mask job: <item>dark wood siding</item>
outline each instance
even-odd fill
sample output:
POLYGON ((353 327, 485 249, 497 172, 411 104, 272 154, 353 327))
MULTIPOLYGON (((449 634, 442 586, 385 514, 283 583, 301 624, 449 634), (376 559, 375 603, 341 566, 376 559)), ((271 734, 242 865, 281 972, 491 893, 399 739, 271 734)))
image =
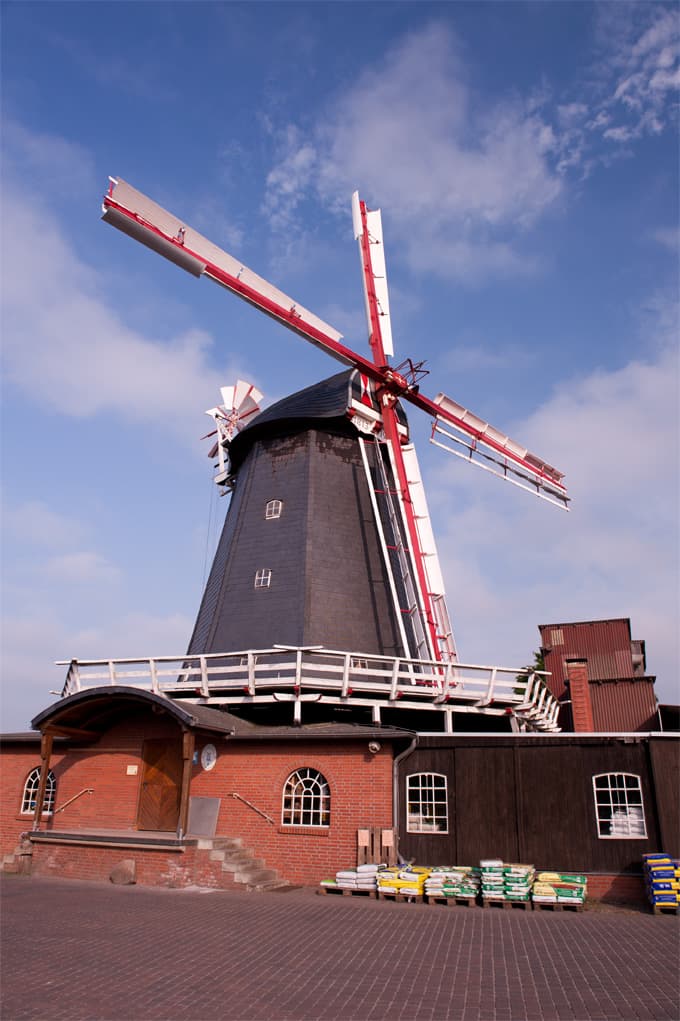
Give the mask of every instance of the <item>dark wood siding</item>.
POLYGON ((650 739, 649 752, 656 799, 658 808, 659 834, 659 843, 658 850, 663 850, 676 857, 680 857, 680 742, 663 738, 650 739))
POLYGON ((679 820, 678 795, 680 764, 675 740, 621 737, 595 738, 474 738, 444 736, 420 738, 419 748, 401 762, 399 780, 400 802, 400 853, 422 864, 476 864, 481 858, 494 857, 531 863, 540 868, 609 873, 640 872, 642 853, 664 850, 677 854, 679 820), (593 777, 599 773, 631 773, 640 777, 647 831, 647 838, 602 839, 598 834, 593 793, 593 777), (427 771, 445 773, 449 781, 449 834, 408 835, 404 808, 405 778, 409 773, 427 771))
POLYGON ((551 749, 530 746, 514 749, 518 767, 519 805, 520 859, 543 869, 554 868, 558 863, 561 868, 580 869, 585 867, 578 847, 582 845, 584 829, 590 806, 587 786, 583 781, 582 749, 578 747, 558 747, 551 749))
POLYGON ((476 864, 481 858, 500 857, 507 861, 516 861, 519 853, 517 824, 515 775, 512 749, 485 747, 456 748, 455 760, 456 770, 456 799, 458 806, 458 823, 453 864, 476 864))

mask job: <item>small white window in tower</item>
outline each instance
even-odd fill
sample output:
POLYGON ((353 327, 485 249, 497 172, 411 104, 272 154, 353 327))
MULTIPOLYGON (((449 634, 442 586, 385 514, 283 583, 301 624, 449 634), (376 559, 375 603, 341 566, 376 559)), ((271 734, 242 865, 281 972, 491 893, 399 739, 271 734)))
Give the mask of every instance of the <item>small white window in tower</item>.
POLYGON ((270 569, 260 569, 256 572, 254 586, 256 588, 266 588, 270 587, 271 581, 271 575, 272 573, 270 569))
POLYGON ((281 500, 275 499, 276 500, 271 500, 266 504, 265 517, 268 520, 280 518, 282 513, 283 504, 281 500))
POLYGON ((550 634, 551 642, 552 646, 564 645, 563 629, 559 628, 560 629, 551 629, 550 634))

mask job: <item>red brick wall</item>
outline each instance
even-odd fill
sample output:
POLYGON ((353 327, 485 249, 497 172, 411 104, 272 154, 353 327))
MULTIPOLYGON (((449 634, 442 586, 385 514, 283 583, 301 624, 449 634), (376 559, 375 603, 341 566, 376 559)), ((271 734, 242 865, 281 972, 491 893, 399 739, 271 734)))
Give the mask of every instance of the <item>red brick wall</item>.
POLYGON ((133 859, 136 864, 136 882, 141 885, 181 888, 191 884, 195 880, 196 852, 192 847, 183 853, 122 848, 112 848, 88 846, 73 846, 50 844, 33 844, 31 874, 35 876, 81 879, 108 883, 112 869, 126 859, 133 859))
MULTIPOLYGON (((392 750, 386 743, 377 754, 370 753, 365 741, 338 742, 325 746, 315 742, 296 741, 288 743, 278 742, 266 745, 234 743, 228 747, 218 745, 218 760, 212 772, 205 772, 195 766, 191 791, 194 796, 216 796, 222 799, 217 828, 217 835, 238 837, 271 867, 293 883, 313 884, 342 868, 356 864, 357 829, 372 825, 390 828, 392 824, 392 750), (282 793, 285 781, 292 772, 302 766, 320 771, 329 783, 331 802, 331 823, 328 829, 281 826, 282 793), (274 820, 273 825, 246 805, 230 796, 237 792, 274 820)), ((197 741, 199 753, 204 742, 197 741)))
MULTIPOLYGON (((356 864, 356 829, 368 826, 392 827, 392 750, 387 743, 376 755, 369 752, 365 741, 336 742, 325 747, 318 742, 226 743, 213 738, 220 754, 213 770, 206 772, 197 764, 193 770, 191 795, 221 798, 216 836, 237 837, 270 867, 292 882, 314 884, 341 868, 356 864), (282 791, 287 777, 300 766, 320 770, 329 784, 331 800, 331 822, 328 829, 281 826, 282 791), (273 824, 230 795, 235 791, 273 819, 273 824)), ((50 762, 57 781, 56 808, 87 787, 94 793, 83 795, 54 817, 44 817, 40 829, 70 831, 85 828, 134 829, 142 772, 141 750, 144 737, 177 736, 177 728, 159 719, 143 717, 112 728, 96 745, 55 753, 50 762), (137 775, 128 775, 127 766, 137 766, 137 775)), ((5 748, 2 776, 2 854, 12 853, 22 832, 32 828, 32 817, 18 814, 26 775, 40 762, 39 746, 5 748)), ((52 861, 65 861, 65 853, 51 845, 52 861)), ((87 855, 79 850, 76 860, 88 871, 87 855)), ((48 853, 42 847, 36 850, 36 863, 48 853)), ((199 754, 207 739, 199 738, 196 746, 199 754)), ((128 853, 115 852, 119 859, 128 853)))
MULTIPOLYGON (((41 765, 40 750, 40 741, 34 741, 29 743, 8 745, 3 746, 2 762, 0 772, 0 855, 11 854, 18 843, 20 834, 32 826, 32 815, 20 815, 24 784, 30 772, 41 765)), ((55 753, 52 758, 52 768, 56 773, 62 758, 61 753, 55 753)))
POLYGON ((566 665, 569 681, 572 710, 573 728, 575 732, 588 733, 594 733, 593 713, 588 680, 587 664, 585 660, 568 660, 566 665))
MULTIPOLYGON (((54 816, 43 816, 40 829, 68 830, 91 827, 133 829, 135 825, 142 772, 142 744, 144 739, 171 736, 176 739, 178 732, 176 725, 148 712, 142 712, 110 729, 99 741, 89 746, 62 750, 56 745, 49 763, 56 780, 56 810, 89 787, 94 793, 81 795, 54 816), (128 766, 137 767, 137 774, 127 774, 128 766)), ((31 770, 41 764, 39 742, 3 745, 2 766, 0 773, 0 853, 8 854, 13 851, 22 832, 32 828, 33 816, 19 813, 26 779, 31 770)))
POLYGON ((588 886, 587 890, 589 899, 606 903, 637 904, 646 903, 646 896, 644 882, 641 876, 627 875, 614 875, 588 874, 588 886))

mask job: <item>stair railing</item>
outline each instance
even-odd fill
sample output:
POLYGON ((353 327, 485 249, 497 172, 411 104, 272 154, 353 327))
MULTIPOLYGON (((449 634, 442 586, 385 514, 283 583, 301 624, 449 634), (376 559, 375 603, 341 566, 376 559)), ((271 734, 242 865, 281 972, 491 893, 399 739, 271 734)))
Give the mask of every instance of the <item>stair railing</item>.
POLYGON ((72 803, 80 797, 85 794, 90 794, 94 793, 94 789, 86 788, 77 793, 62 805, 59 808, 55 809, 53 814, 55 815, 61 812, 72 803))
POLYGON ((273 818, 236 792, 231 792, 230 796, 240 801, 249 807, 272 825, 276 825, 273 818))

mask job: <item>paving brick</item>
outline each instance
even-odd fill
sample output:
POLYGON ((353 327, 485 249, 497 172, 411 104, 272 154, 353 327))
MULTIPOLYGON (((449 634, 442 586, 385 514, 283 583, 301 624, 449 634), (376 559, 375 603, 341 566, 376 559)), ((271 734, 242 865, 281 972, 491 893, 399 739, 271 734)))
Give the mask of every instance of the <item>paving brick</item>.
POLYGON ((575 914, 441 910, 424 904, 409 905, 359 898, 319 898, 311 888, 262 894, 117 886, 95 882, 6 876, 0 879, 3 982, 1 1016, 8 1021, 120 1021, 375 1021, 513 1021, 520 1018, 530 1021, 675 1021, 680 1015, 677 969, 680 929, 677 918, 615 908, 575 914))

